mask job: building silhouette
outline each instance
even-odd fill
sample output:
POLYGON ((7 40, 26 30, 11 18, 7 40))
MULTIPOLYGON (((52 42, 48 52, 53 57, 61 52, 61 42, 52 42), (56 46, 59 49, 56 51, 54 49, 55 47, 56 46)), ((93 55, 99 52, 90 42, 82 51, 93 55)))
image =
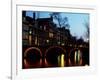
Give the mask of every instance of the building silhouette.
MULTIPOLYGON (((44 46, 49 45, 67 45, 69 38, 70 40, 71 35, 69 29, 65 29, 65 27, 59 28, 61 27, 57 27, 57 25, 53 22, 53 18, 52 17, 48 18, 39 18, 35 19, 33 16, 33 18, 25 15, 25 10, 23 13, 22 28, 23 32, 22 30, 23 36, 22 35, 23 39, 23 45, 39 45, 37 46, 41 45, 39 46, 46 45, 44 46)), ((33 14, 34 16, 34 13, 33 14)))

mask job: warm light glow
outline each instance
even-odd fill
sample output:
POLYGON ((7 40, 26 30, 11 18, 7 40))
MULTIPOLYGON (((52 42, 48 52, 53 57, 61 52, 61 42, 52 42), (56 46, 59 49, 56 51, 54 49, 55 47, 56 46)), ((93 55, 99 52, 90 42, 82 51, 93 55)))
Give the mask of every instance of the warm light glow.
POLYGON ((47 43, 49 43, 49 40, 46 40, 47 43))
POLYGON ((44 30, 46 30, 46 26, 44 26, 44 30))
POLYGON ((62 54, 61 57, 61 67, 64 67, 64 54, 62 54))
POLYGON ((87 64, 85 64, 85 66, 90 66, 87 64))
POLYGON ((77 57, 77 52, 75 50, 75 57, 74 55, 75 62, 76 64, 76 58, 77 60, 76 55, 77 57))
POLYGON ((83 45, 78 46, 81 47, 83 47, 83 45))
POLYGON ((49 37, 52 38, 53 38, 53 33, 49 32, 49 37))
POLYGON ((25 35, 25 39, 28 39, 28 35, 25 35))
POLYGON ((80 64, 81 53, 79 49, 78 51, 75 51, 75 54, 74 59, 76 64, 80 64))
POLYGON ((31 46, 32 42, 32 37, 33 36, 29 35, 29 43, 31 46))
POLYGON ((60 67, 64 67, 64 54, 62 54, 58 56, 58 64, 60 67))
POLYGON ((32 34, 32 31, 29 31, 29 34, 32 34))
POLYGON ((61 62, 60 57, 60 56, 58 56, 58 66, 60 66, 60 62, 61 64, 60 60, 61 62))
POLYGON ((60 41, 57 43, 60 44, 60 41))
POLYGON ((60 45, 64 46, 66 44, 63 43, 60 45))
POLYGON ((78 63, 80 60, 80 53, 81 53, 79 49, 78 51, 78 63))
POLYGON ((37 45, 37 37, 35 37, 35 45, 37 45))
POLYGON ((71 46, 72 46, 72 44, 68 45, 71 46))

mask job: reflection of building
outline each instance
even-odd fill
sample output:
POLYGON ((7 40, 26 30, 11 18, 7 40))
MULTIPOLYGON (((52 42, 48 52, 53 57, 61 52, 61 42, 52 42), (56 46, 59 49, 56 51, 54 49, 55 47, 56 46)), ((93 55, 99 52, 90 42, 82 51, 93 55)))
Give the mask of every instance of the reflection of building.
POLYGON ((23 36, 23 45, 60 45, 58 44, 64 45, 68 43, 66 43, 68 39, 71 35, 70 36, 70 32, 69 30, 64 28, 65 27, 61 28, 58 28, 54 22, 53 23, 53 19, 52 17, 48 18, 39 18, 35 19, 35 13, 33 13, 33 18, 30 17, 25 15, 26 13, 27 12, 23 11, 23 15, 22 22, 23 20, 22 24, 22 28, 23 32, 22 30, 23 34, 22 32, 23 36))

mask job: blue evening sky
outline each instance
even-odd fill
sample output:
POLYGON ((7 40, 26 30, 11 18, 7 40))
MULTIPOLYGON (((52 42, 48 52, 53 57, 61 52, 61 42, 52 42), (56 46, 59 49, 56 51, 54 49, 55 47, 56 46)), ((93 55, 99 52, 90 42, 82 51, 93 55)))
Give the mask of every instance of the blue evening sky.
MULTIPOLYGON (((70 31, 72 35, 77 37, 78 38, 82 37, 83 38, 85 39, 86 29, 85 25, 84 25, 86 22, 89 23, 89 14, 87 13, 71 13, 67 12, 65 13, 61 13, 62 18, 63 17, 67 17, 68 18, 68 22, 70 26, 70 31)), ((38 14, 35 16, 42 18, 47 18, 51 16, 49 14, 52 12, 35 12, 38 14)), ((33 15, 31 11, 27 11, 26 15, 29 16, 33 17, 33 15)))

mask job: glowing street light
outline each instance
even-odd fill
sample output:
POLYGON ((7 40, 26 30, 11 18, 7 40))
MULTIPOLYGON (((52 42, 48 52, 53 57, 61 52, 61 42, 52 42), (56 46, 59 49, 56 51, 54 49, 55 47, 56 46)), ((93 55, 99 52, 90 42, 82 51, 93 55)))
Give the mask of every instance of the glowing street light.
POLYGON ((49 40, 46 40, 47 43, 49 43, 49 40))
POLYGON ((32 31, 30 29, 29 34, 32 34, 32 31))

